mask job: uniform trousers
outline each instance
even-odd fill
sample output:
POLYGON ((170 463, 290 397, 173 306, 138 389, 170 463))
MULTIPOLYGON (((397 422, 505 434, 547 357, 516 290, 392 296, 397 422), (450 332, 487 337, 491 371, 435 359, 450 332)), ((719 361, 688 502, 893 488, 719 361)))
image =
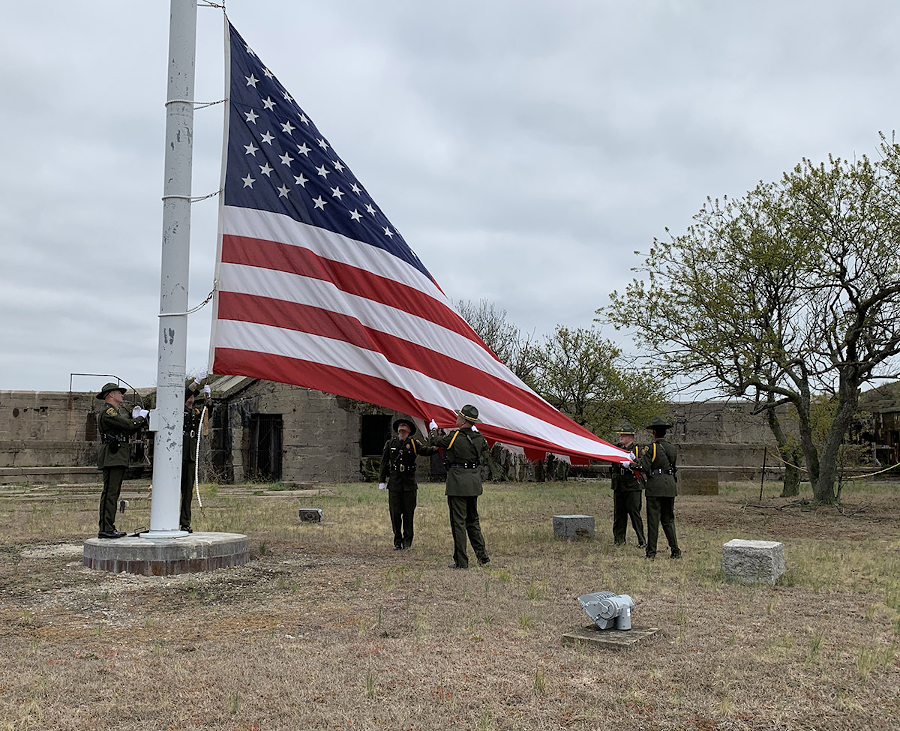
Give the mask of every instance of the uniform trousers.
POLYGON ((191 527, 193 490, 195 477, 196 463, 182 460, 181 485, 181 498, 180 509, 179 528, 187 528, 191 527))
POLYGON ((642 519, 641 515, 642 497, 642 490, 614 490, 614 510, 613 533, 615 544, 624 544, 626 540, 626 530, 629 517, 640 546, 646 544, 642 519))
POLYGON ((417 502, 417 490, 400 491, 396 490, 389 490, 389 510, 394 536, 394 548, 410 548, 414 535, 414 514, 417 502))
POLYGON ((121 487, 126 470, 125 466, 103 467, 103 489, 101 495, 99 509, 99 532, 111 532, 115 530, 115 519, 121 487))
POLYGON ((674 505, 675 497, 658 497, 647 495, 647 539, 646 556, 651 557, 656 556, 659 527, 661 523, 671 551, 672 556, 680 556, 681 552, 678 546, 674 518, 674 505))
POLYGON ((454 544, 453 560, 458 568, 468 568, 467 543, 467 536, 480 563, 487 563, 489 560, 481 530, 477 507, 477 496, 447 496, 450 518, 450 523, 454 544))

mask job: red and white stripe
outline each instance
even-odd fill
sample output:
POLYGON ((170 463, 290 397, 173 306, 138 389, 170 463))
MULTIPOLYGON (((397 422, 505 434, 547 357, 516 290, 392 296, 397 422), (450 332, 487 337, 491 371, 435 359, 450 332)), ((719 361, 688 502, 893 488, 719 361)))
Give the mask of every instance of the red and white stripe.
POLYGON ((455 410, 468 403, 475 405, 483 422, 478 429, 491 440, 522 447, 531 459, 551 452, 581 464, 590 459, 623 462, 628 454, 604 442, 542 400, 494 356, 429 277, 387 251, 281 215, 260 210, 225 206, 221 215, 222 237, 217 272, 218 282, 212 340, 213 373, 237 374, 297 385, 373 403, 446 427, 455 425, 455 410))

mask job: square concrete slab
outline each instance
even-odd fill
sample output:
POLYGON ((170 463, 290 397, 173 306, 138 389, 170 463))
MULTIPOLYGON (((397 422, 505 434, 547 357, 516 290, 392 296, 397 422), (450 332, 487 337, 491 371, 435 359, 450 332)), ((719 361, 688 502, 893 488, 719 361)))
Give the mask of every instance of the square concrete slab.
POLYGON ((630 630, 624 631, 611 629, 602 631, 594 624, 574 629, 563 635, 563 642, 570 644, 580 644, 603 649, 619 650, 628 649, 648 639, 658 632, 659 628, 634 627, 630 630))

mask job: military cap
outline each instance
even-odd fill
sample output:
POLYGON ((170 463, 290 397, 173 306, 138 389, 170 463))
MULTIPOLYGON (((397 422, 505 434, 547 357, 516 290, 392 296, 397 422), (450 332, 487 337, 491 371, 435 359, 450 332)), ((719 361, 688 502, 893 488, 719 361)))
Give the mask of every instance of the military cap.
POLYGON ((654 417, 651 422, 651 423, 647 425, 646 429, 670 429, 673 425, 664 420, 659 417, 654 417))
POLYGON ((471 405, 466 405, 456 412, 456 413, 472 423, 480 423, 480 419, 478 417, 478 412, 477 408, 471 405))
POLYGON ((616 433, 621 435, 626 434, 634 435, 635 431, 629 422, 622 422, 622 423, 616 433))
POLYGON ((394 421, 392 427, 395 432, 397 431, 400 424, 405 424, 409 427, 410 431, 410 436, 414 435, 417 431, 416 425, 410 420, 405 418, 400 417, 394 421))
POLYGON ((121 386, 115 383, 110 382, 105 384, 99 393, 95 395, 95 399, 104 400, 109 392, 119 390, 123 395, 127 393, 127 388, 121 386))

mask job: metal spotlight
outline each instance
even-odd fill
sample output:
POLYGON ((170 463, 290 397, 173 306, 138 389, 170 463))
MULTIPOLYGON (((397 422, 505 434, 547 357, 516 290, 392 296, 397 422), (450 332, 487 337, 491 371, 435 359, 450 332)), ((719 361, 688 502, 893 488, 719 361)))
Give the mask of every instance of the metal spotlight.
POLYGON ((588 615, 600 629, 610 629, 614 627, 619 630, 628 630, 632 629, 631 618, 631 609, 636 605, 629 595, 620 595, 607 591, 602 591, 595 593, 582 595, 577 598, 579 602, 588 615))

